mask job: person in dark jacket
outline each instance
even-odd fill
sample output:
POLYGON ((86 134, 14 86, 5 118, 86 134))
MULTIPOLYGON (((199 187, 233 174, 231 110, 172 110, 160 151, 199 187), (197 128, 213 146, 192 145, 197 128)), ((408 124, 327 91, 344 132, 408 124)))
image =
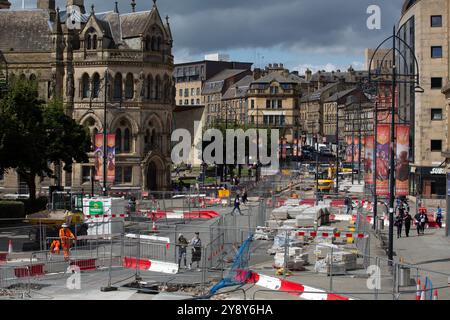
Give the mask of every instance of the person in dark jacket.
POLYGON ((245 204, 248 200, 247 190, 245 188, 242 196, 242 203, 245 204))
POLYGON ((349 196, 345 197, 344 203, 346 208, 347 208, 346 214, 352 213, 351 212, 353 208, 352 207, 352 198, 351 200, 349 196))
POLYGON ((420 226, 420 221, 421 215, 419 212, 415 214, 414 218, 415 226, 416 224, 417 235, 420 235, 421 231, 420 226))
POLYGON ((404 222, 406 237, 409 237, 409 233, 411 225, 412 217, 407 210, 406 212, 403 220, 404 222))
POLYGON ((397 238, 399 238, 401 237, 403 222, 403 217, 401 213, 399 213, 396 217, 395 221, 395 225, 397 228, 397 238))
POLYGON ((239 193, 237 193, 234 201, 234 205, 233 209, 231 213, 233 215, 236 210, 238 210, 240 216, 241 215, 242 215, 240 208, 240 197, 239 193))
POLYGON ((442 229, 442 217, 443 219, 442 209, 438 205, 436 216, 436 222, 440 229, 441 227, 442 229))
POLYGON ((192 255, 191 262, 188 269, 192 269, 192 266, 195 261, 197 264, 197 271, 201 271, 200 268, 200 263, 202 254, 201 249, 202 251, 202 244, 201 240, 199 236, 199 232, 195 232, 195 237, 191 240, 190 244, 192 247, 192 255))

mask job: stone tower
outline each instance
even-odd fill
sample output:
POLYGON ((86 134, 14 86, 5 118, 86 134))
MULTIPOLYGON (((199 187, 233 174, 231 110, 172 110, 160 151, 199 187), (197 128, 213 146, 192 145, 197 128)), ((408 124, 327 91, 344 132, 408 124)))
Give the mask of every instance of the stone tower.
POLYGON ((81 11, 81 13, 85 14, 86 13, 84 4, 84 0, 67 0, 67 6, 70 6, 75 5, 79 7, 81 11))

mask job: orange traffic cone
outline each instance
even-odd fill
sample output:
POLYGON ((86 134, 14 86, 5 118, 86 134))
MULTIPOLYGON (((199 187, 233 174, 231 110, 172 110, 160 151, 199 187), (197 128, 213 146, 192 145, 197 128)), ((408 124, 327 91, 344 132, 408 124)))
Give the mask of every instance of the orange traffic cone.
POLYGON ((434 292, 433 296, 433 300, 438 300, 438 292, 437 288, 434 292))
POLYGON ((421 293, 420 286, 421 284, 420 279, 417 279, 416 292, 416 300, 421 300, 421 293))
POLYGON ((13 249, 12 240, 9 240, 8 243, 8 254, 12 254, 13 253, 13 249))

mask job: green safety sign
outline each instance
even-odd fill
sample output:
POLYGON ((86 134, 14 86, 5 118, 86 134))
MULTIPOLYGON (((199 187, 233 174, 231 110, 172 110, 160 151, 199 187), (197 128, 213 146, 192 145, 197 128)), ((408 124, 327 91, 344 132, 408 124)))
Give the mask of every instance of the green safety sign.
POLYGON ((89 214, 92 215, 99 215, 103 214, 103 202, 99 201, 90 201, 89 204, 89 214))

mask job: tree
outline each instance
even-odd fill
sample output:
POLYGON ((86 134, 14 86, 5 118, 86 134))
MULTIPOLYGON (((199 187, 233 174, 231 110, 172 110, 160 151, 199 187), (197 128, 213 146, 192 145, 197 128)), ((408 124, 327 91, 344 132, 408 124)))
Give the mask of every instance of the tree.
POLYGON ((90 150, 90 138, 86 131, 71 118, 64 113, 62 103, 56 100, 46 103, 38 97, 37 83, 25 80, 18 80, 12 86, 9 92, 0 102, 0 120, 2 124, 0 131, 0 172, 13 168, 26 182, 30 193, 30 199, 35 200, 36 188, 35 180, 37 176, 41 178, 47 177, 55 178, 54 172, 52 168, 56 164, 64 163, 64 170, 71 172, 72 162, 84 162, 88 160, 87 154, 90 150))

